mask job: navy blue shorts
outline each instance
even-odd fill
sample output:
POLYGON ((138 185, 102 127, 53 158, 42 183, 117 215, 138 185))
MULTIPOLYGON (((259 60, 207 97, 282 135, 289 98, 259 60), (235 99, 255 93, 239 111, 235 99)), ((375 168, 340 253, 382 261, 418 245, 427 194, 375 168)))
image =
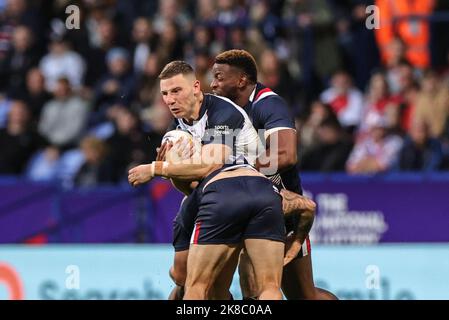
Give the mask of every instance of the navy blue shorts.
POLYGON ((173 221, 173 245, 176 252, 185 250, 189 249, 191 236, 194 226, 194 222, 196 218, 198 211, 198 199, 197 195, 198 189, 195 189, 189 196, 185 197, 181 203, 179 211, 173 221))
POLYGON ((199 209, 191 242, 195 244, 235 244, 247 239, 265 239, 284 242, 286 233, 282 210, 281 195, 269 180, 263 177, 251 176, 242 176, 220 179, 206 186, 199 199, 199 209))

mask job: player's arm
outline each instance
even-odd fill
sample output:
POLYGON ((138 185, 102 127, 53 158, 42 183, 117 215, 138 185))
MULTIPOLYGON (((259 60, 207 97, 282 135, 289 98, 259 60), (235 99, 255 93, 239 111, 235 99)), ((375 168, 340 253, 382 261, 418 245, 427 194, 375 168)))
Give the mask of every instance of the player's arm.
POLYGON ((256 161, 256 168, 261 172, 267 175, 272 175, 286 170, 296 165, 297 161, 297 139, 296 130, 291 128, 283 127, 281 128, 271 129, 267 131, 268 133, 266 140, 266 147, 265 152, 260 155, 256 161), (276 172, 273 172, 272 168, 276 168, 276 172))
POLYGON ((266 175, 272 175, 286 170, 296 165, 297 161, 297 139, 295 123, 290 110, 284 100, 277 96, 275 97, 269 97, 259 102, 254 112, 253 119, 264 126, 265 131, 264 136, 266 144, 266 151, 260 155, 256 162, 256 168, 266 175))
MULTIPOLYGON (((281 172, 296 165, 297 161, 297 148, 298 144, 295 125, 293 118, 288 107, 282 99, 278 97, 273 97, 259 102, 264 105, 259 105, 255 114, 256 120, 264 124, 266 144, 266 152, 258 157, 256 164, 258 168, 262 173, 270 175, 281 172)), ((286 190, 281 190, 284 215, 296 214, 299 216, 297 228, 295 231, 293 243, 286 256, 287 260, 300 248, 311 228, 315 217, 315 205, 313 201, 293 192, 286 190)))
POLYGON ((211 143, 203 146, 201 150, 201 155, 199 163, 183 163, 175 164, 164 161, 155 161, 150 164, 142 165, 133 168, 129 171, 128 180, 131 185, 134 186, 147 182, 156 176, 186 181, 193 181, 202 179, 212 172, 222 167, 226 159, 231 155, 232 151, 230 147, 222 144, 215 144, 211 143))

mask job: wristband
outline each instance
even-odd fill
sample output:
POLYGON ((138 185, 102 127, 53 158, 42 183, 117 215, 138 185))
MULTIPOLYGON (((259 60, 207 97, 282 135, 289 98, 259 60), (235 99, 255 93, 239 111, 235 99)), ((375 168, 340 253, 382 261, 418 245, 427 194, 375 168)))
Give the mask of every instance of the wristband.
POLYGON ((166 176, 167 174, 168 162, 164 161, 154 161, 153 163, 152 161, 153 175, 154 176, 166 176))

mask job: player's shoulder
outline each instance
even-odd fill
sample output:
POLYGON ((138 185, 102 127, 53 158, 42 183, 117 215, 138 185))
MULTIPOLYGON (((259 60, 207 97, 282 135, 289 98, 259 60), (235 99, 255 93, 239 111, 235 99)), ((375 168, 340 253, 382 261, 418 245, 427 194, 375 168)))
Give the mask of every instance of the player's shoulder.
POLYGON ((233 101, 226 97, 217 95, 209 94, 205 94, 205 99, 208 99, 208 108, 209 110, 213 109, 222 110, 226 110, 228 109, 232 111, 235 109, 240 108, 233 101))
POLYGON ((284 99, 271 89, 262 85, 263 84, 258 84, 258 85, 253 102, 253 108, 258 109, 269 107, 279 106, 282 107, 287 107, 287 105, 284 99))
POLYGON ((209 119, 213 118, 214 119, 241 118, 244 119, 244 111, 237 105, 231 100, 226 97, 208 94, 205 94, 205 98, 208 99, 208 104, 207 106, 209 119))

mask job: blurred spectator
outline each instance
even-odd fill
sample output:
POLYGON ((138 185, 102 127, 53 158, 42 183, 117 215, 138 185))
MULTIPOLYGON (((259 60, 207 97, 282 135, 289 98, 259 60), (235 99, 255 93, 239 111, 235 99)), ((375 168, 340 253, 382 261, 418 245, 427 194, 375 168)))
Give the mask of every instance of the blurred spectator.
POLYGON ((113 170, 109 163, 105 160, 108 152, 106 143, 101 140, 87 135, 80 143, 80 147, 84 155, 85 161, 77 173, 74 180, 76 186, 83 187, 93 187, 102 184, 116 182, 118 182, 113 180, 113 170))
POLYGON ((389 47, 389 51, 390 53, 387 60, 384 65, 386 72, 387 81, 390 89, 390 92, 394 94, 401 92, 400 76, 401 78, 401 63, 408 61, 405 57, 405 46, 401 39, 396 37, 390 42, 389 47))
POLYGON ((36 152, 30 160, 30 162, 26 171, 26 177, 33 181, 57 181, 58 177, 58 171, 60 160, 61 153, 59 149, 55 147, 50 145, 43 149, 36 152))
POLYGON ((317 133, 318 141, 314 143, 313 147, 303 154, 299 161, 301 171, 320 171, 324 172, 339 171, 344 171, 346 162, 353 146, 351 140, 341 127, 338 121, 327 119, 320 123, 317 133))
POLYGON ((363 115, 357 134, 357 139, 363 138, 363 137, 369 130, 367 122, 371 117, 372 113, 383 115, 387 120, 387 126, 390 128, 396 124, 396 120, 389 120, 389 113, 387 109, 392 104, 391 99, 389 94, 389 90, 385 75, 379 72, 372 75, 367 90, 365 97, 363 115))
POLYGON ((194 26, 192 33, 192 41, 187 41, 184 46, 185 52, 185 59, 192 63, 192 58, 196 52, 209 52, 209 56, 214 56, 224 50, 224 46, 225 44, 221 42, 214 39, 211 28, 204 24, 198 24, 194 26))
POLYGON ((217 3, 216 1, 204 0, 197 0, 196 3, 195 11, 196 15, 196 19, 200 25, 201 24, 212 25, 216 17, 217 13, 217 3))
MULTIPOLYGON (((33 5, 25 0, 8 0, 5 9, 0 16, 0 60, 4 58, 6 54, 10 49, 11 42, 15 28, 20 25, 26 26, 38 36, 42 37, 42 24, 41 17, 37 11, 32 8, 33 5)), ((35 41, 38 46, 40 41, 35 41)))
POLYGON ((118 108, 116 112, 115 120, 116 130, 112 137, 111 137, 106 141, 110 147, 110 152, 108 158, 111 163, 115 181, 120 181, 126 178, 129 167, 149 162, 149 156, 148 141, 142 130, 141 124, 138 116, 129 110, 124 108, 118 108))
POLYGON ((273 46, 278 39, 281 32, 282 21, 275 11, 272 11, 272 7, 276 1, 271 1, 263 0, 261 1, 257 1, 249 6, 249 13, 252 23, 263 36, 263 39, 269 43, 273 46))
POLYGON ((363 113, 363 95, 358 89, 353 86, 351 76, 345 71, 339 71, 332 76, 331 83, 331 87, 327 89, 320 95, 320 99, 331 106, 338 117, 339 121, 345 129, 351 132, 359 126, 363 113))
POLYGON ((302 125, 298 131, 300 132, 300 149, 307 149, 313 147, 318 139, 318 129, 320 124, 326 121, 330 120, 336 122, 338 122, 337 116, 330 105, 325 104, 320 101, 316 101, 312 103, 311 110, 310 114, 303 125, 302 125))
MULTIPOLYGON (((267 50, 268 46, 261 33, 257 28, 253 27, 249 27, 247 30, 247 43, 245 49, 247 51, 252 54, 256 61, 260 61, 261 54, 267 50)), ((288 66, 287 64, 286 67, 288 66)))
POLYGON ((6 127, 7 120, 9 111, 10 110, 11 100, 10 98, 4 95, 0 94, 0 128, 2 128, 6 127))
POLYGON ((36 125, 39 120, 42 108, 47 101, 50 100, 51 96, 45 89, 45 80, 39 68, 36 67, 29 70, 26 76, 26 87, 22 90, 9 95, 14 98, 25 101, 30 111, 32 116, 32 120, 36 125))
POLYGON ((217 0, 217 12, 216 21, 218 25, 225 29, 230 28, 228 27, 240 25, 241 26, 246 24, 247 20, 247 13, 246 9, 238 1, 234 0, 217 0))
POLYGON ((427 71, 422 80, 422 86, 416 97, 416 104, 414 112, 414 121, 426 123, 429 127, 431 137, 438 138, 442 133, 446 119, 449 114, 449 89, 447 83, 442 83, 435 72, 431 71, 427 71))
POLYGON ((146 149, 147 156, 149 161, 153 161, 156 160, 157 153, 156 150, 161 144, 162 138, 166 132, 168 127, 173 122, 173 118, 169 110, 163 102, 162 98, 159 94, 155 99, 154 103, 151 108, 144 109, 141 114, 141 118, 144 124, 148 126, 150 130, 147 135, 148 139, 148 145, 146 149))
POLYGON ((212 91, 210 84, 213 78, 211 71, 212 63, 213 61, 210 56, 208 51, 201 50, 197 50, 195 54, 194 68, 197 79, 200 81, 201 90, 206 93, 211 93, 212 91))
POLYGON ((354 174, 377 173, 386 171, 392 168, 397 162, 400 149, 402 146, 402 139, 398 136, 388 134, 387 129, 387 123, 384 117, 373 114, 371 118, 368 122, 370 129, 369 135, 365 139, 357 141, 351 153, 346 165, 348 173, 354 174))
POLYGON ((334 16, 337 20, 336 25, 338 35, 337 39, 343 59, 343 68, 349 71, 353 77, 356 85, 359 89, 364 89, 368 83, 372 70, 380 65, 379 52, 375 39, 374 30, 366 27, 367 17, 366 7, 372 4, 372 0, 342 1, 331 0, 330 2, 333 3, 334 16))
POLYGON ((73 93, 68 79, 64 78, 60 78, 57 82, 54 92, 54 98, 44 105, 39 123, 39 132, 53 145, 62 150, 73 147, 78 143, 78 139, 82 136, 85 128, 89 111, 89 103, 77 95, 73 93))
POLYGON ((171 21, 166 21, 163 31, 160 35, 157 48, 157 54, 162 66, 173 60, 179 60, 184 58, 183 52, 184 42, 181 36, 179 26, 175 22, 171 21))
POLYGON ((95 24, 95 29, 90 31, 99 39, 97 41, 86 49, 87 51, 85 58, 87 62, 87 70, 85 80, 85 84, 89 86, 94 86, 98 80, 107 73, 107 66, 106 55, 111 49, 118 46, 117 33, 116 28, 112 20, 108 18, 103 18, 95 24))
POLYGON ((11 50, 7 53, 5 58, 0 61, 0 91, 6 91, 13 95, 25 89, 25 76, 29 69, 37 65, 40 57, 33 44, 34 41, 32 32, 27 26, 18 26, 14 29, 11 50))
POLYGON ((44 144, 43 140, 37 133, 31 123, 31 115, 26 105, 23 101, 15 100, 17 101, 12 101, 8 116, 6 128, 0 130, 0 173, 5 174, 22 174, 28 161, 33 153, 44 144))
POLYGON ((159 0, 159 8, 158 13, 155 17, 154 24, 155 31, 162 35, 166 31, 167 23, 173 23, 177 25, 185 34, 189 33, 192 29, 191 20, 188 16, 185 10, 185 6, 184 1, 176 0, 159 0))
POLYGON ((93 48, 101 48, 115 41, 116 36, 116 29, 114 28, 114 24, 112 20, 112 7, 108 8, 106 1, 85 1, 87 5, 86 15, 87 13, 86 22, 86 27, 88 31, 89 45, 93 48))
POLYGON ((417 120, 412 125, 408 136, 405 138, 404 143, 399 155, 399 169, 403 171, 435 171, 439 169, 442 163, 443 155, 441 143, 436 139, 431 137, 430 134, 429 126, 424 122, 417 120))
POLYGON ((247 40, 246 31, 245 27, 237 25, 230 28, 229 34, 229 38, 227 42, 227 49, 245 49, 247 46, 247 40))
POLYGON ((105 121, 106 119, 105 115, 109 107, 115 104, 122 104, 129 106, 133 100, 134 96, 135 83, 135 79, 130 69, 130 59, 128 51, 122 48, 114 48, 109 51, 106 58, 108 69, 108 73, 101 78, 98 82, 95 89, 95 107, 97 112, 92 119, 92 124, 96 124, 105 121))
POLYGON ((442 144, 443 154, 443 160, 442 169, 449 170, 449 115, 447 115, 445 123, 441 136, 439 137, 442 144))
POLYGON ((284 19, 297 29, 293 31, 293 39, 297 37, 297 55, 302 74, 302 81, 304 85, 306 93, 306 100, 309 101, 317 95, 332 74, 342 67, 341 56, 338 49, 333 15, 327 0, 304 0, 298 1, 294 0, 287 2, 284 8, 284 19))
POLYGON ((381 13, 379 16, 380 20, 380 28, 376 30, 376 37, 383 61, 388 61, 391 54, 389 50, 390 44, 393 40, 395 36, 398 36, 403 40, 406 47, 406 57, 415 67, 423 69, 429 67, 430 63, 429 43, 430 29, 428 17, 433 12, 434 1, 410 0, 376 0, 375 3, 381 13), (420 19, 416 19, 415 16, 420 16, 420 19))
POLYGON ((418 92, 419 86, 416 80, 413 67, 407 61, 401 61, 397 68, 397 81, 396 86, 398 90, 396 93, 391 95, 391 105, 389 104, 386 111, 391 113, 391 118, 396 118, 396 122, 394 126, 406 132, 408 131, 411 124, 411 121, 415 107, 416 101, 416 96, 418 92))
POLYGON ((149 20, 143 17, 135 19, 132 33, 133 39, 133 45, 131 49, 133 60, 133 69, 136 74, 141 74, 144 70, 146 62, 150 54, 156 50, 157 39, 153 31, 152 26, 149 20))
POLYGON ((278 58, 274 51, 270 49, 265 49, 260 56, 259 69, 259 78, 262 83, 284 98, 290 107, 293 107, 297 97, 298 89, 285 64, 281 61, 278 58))
POLYGON ((159 90, 159 82, 158 76, 161 70, 161 67, 159 63, 158 56, 153 53, 148 58, 146 62, 145 67, 141 76, 140 77, 137 90, 138 102, 141 108, 146 108, 150 107, 154 100, 156 96, 160 95, 159 90))
POLYGON ((51 92, 56 88, 58 80, 63 77, 67 78, 74 90, 78 90, 81 86, 85 70, 85 63, 82 57, 76 52, 71 50, 67 41, 59 36, 55 36, 52 40, 49 46, 49 53, 43 57, 40 63, 40 68, 45 78, 46 89, 51 92))

